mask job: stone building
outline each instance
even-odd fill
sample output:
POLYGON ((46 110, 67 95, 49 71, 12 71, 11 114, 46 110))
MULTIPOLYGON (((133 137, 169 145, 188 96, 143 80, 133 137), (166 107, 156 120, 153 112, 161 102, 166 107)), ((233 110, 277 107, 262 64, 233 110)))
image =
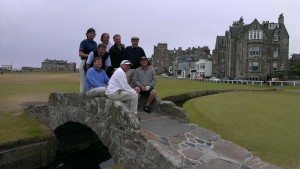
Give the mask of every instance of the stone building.
POLYGON ((287 75, 289 68, 289 62, 288 58, 289 52, 289 35, 284 24, 284 17, 282 13, 278 19, 278 23, 275 23, 267 21, 263 21, 262 24, 255 18, 251 24, 244 24, 242 16, 239 21, 235 21, 225 33, 225 36, 217 36, 216 41, 215 48, 213 51, 213 56, 212 60, 213 66, 212 76, 238 78, 252 80, 266 80, 272 77, 275 72, 280 72, 284 75, 287 75))
POLYGON ((195 48, 194 46, 193 48, 189 47, 188 49, 184 50, 180 47, 177 49, 172 50, 168 50, 167 45, 167 43, 158 43, 158 45, 154 47, 154 53, 152 57, 152 64, 154 67, 157 74, 167 73, 168 74, 176 75, 180 75, 184 77, 191 77, 192 73, 190 71, 195 69, 195 62, 202 58, 204 54, 207 58, 210 53, 210 49, 207 46, 195 48))
POLYGON ((76 63, 74 62, 68 63, 67 61, 59 60, 53 60, 45 59, 42 63, 42 71, 60 71, 71 72, 75 72, 76 70, 76 63))

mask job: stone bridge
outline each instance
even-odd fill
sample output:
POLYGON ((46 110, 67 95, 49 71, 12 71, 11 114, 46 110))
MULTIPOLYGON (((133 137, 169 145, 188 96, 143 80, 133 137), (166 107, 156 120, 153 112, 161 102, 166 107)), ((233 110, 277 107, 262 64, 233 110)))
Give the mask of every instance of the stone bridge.
MULTIPOLYGON (((172 101, 164 101, 157 98, 152 105, 153 113, 149 114, 143 112, 139 110, 138 116, 142 118, 140 122, 134 113, 129 113, 123 103, 119 101, 114 101, 104 97, 89 98, 77 93, 52 93, 49 97, 48 105, 36 105, 27 109, 27 112, 43 122, 54 131, 58 127, 70 121, 80 123, 85 125, 94 131, 104 145, 109 148, 109 152, 117 163, 124 163, 125 168, 136 169, 191 169, 198 168, 209 169, 213 168, 220 169, 277 169, 277 167, 264 162, 244 148, 223 139, 219 135, 197 125, 188 123, 188 113, 182 108, 176 106, 172 101)), ((204 91, 191 94, 189 97, 194 97, 223 92, 225 91, 204 91)), ((142 98, 140 103, 144 102, 145 98, 142 98)))

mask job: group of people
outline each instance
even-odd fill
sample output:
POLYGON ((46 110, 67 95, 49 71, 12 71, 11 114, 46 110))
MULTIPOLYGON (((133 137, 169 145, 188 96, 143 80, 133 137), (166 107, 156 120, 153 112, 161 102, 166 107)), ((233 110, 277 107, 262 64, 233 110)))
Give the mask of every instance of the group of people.
POLYGON ((138 46, 139 38, 135 36, 131 38, 131 46, 125 47, 121 42, 121 36, 117 34, 113 36, 114 44, 112 45, 109 41, 109 33, 103 33, 100 39, 102 43, 97 44, 94 40, 96 36, 96 32, 93 28, 89 28, 86 33, 87 38, 80 43, 79 54, 82 61, 79 68, 80 78, 80 92, 85 93, 90 97, 106 96, 111 99, 116 100, 120 100, 127 104, 128 110, 136 114, 137 114, 138 100, 141 95, 146 95, 148 98, 143 110, 147 113, 151 113, 150 105, 156 95, 156 91, 154 88, 156 81, 156 75, 145 54, 144 49, 138 46))

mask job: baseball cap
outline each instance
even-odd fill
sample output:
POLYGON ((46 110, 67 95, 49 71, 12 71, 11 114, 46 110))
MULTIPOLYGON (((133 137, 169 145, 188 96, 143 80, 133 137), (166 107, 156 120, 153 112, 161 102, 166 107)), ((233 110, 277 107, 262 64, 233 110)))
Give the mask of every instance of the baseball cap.
POLYGON ((145 56, 142 56, 140 60, 146 59, 147 60, 149 59, 145 56))
POLYGON ((120 64, 120 65, 125 64, 133 64, 131 62, 127 60, 123 60, 120 64))

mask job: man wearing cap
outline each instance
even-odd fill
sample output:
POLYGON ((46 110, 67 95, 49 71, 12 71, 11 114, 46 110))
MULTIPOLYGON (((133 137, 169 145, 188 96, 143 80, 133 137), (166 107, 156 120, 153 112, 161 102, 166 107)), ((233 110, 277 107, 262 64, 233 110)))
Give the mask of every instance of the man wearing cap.
POLYGON ((126 103, 129 111, 135 113, 133 114, 137 114, 138 98, 139 96, 137 92, 128 84, 126 76, 126 72, 130 69, 131 63, 131 62, 127 60, 123 60, 120 65, 120 66, 113 74, 110 80, 109 81, 107 89, 105 93, 106 94, 108 98, 115 100, 120 100, 126 103))
POLYGON ((140 61, 140 65, 142 65, 136 69, 133 78, 135 89, 134 87, 135 91, 141 95, 149 96, 148 97, 147 101, 143 109, 146 113, 151 113, 150 105, 156 95, 156 90, 154 90, 154 86, 156 82, 156 75, 154 69, 153 70, 152 66, 149 66, 148 59, 146 56, 143 56, 140 61))
POLYGON ((104 70, 100 68, 102 67, 102 61, 100 57, 95 57, 93 61, 93 67, 89 68, 86 75, 86 92, 87 96, 92 97, 106 96, 105 95, 106 87, 107 87, 109 80, 109 79, 104 70))
POLYGON ((127 47, 126 47, 125 51, 124 56, 125 59, 130 61, 132 63, 131 68, 126 74, 127 74, 128 83, 132 86, 133 86, 133 82, 132 77, 134 73, 134 70, 140 66, 140 64, 139 63, 142 56, 146 56, 145 52, 144 52, 143 48, 142 48, 138 46, 139 40, 139 38, 135 36, 131 38, 131 41, 132 45, 127 47))
POLYGON ((83 40, 80 44, 79 51, 79 55, 82 61, 79 67, 80 79, 80 93, 84 93, 85 91, 85 81, 86 67, 86 61, 88 57, 89 53, 97 48, 97 44, 93 39, 95 38, 96 34, 95 30, 93 28, 89 28, 86 33, 86 35, 87 39, 83 40))

